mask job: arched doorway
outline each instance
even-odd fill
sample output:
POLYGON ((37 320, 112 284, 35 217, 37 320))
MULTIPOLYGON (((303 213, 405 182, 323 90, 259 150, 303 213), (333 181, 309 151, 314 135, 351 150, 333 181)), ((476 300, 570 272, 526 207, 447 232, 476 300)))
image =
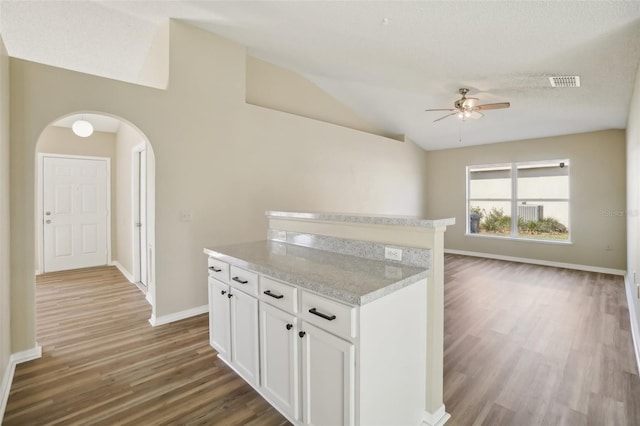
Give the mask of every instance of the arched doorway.
POLYGON ((91 112, 75 112, 53 122, 41 133, 36 146, 36 274, 107 264, 115 265, 130 282, 137 285, 145 294, 154 312, 155 288, 155 159, 152 147, 145 135, 127 120, 107 114, 91 112), (89 136, 82 137, 74 133, 72 126, 79 119, 92 123, 93 131, 89 136), (101 175, 103 168, 106 173, 103 180, 93 177, 101 175), (99 214, 93 216, 95 209, 99 214))

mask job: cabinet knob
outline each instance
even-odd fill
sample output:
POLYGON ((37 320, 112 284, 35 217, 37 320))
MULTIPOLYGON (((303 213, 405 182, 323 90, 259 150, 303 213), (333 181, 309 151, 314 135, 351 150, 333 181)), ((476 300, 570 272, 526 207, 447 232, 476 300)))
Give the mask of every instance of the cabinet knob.
POLYGON ((222 290, 221 293, 221 295, 225 295, 227 292, 224 290, 222 290))
POLYGON ((301 330, 298 334, 300 338, 303 338, 306 334, 306 332, 302 331, 301 330))
POLYGON ((291 330, 293 327, 293 325, 291 324, 287 324, 286 327, 287 330, 291 330))
POLYGON ((230 293, 228 293, 227 297, 230 299, 233 295, 230 293))

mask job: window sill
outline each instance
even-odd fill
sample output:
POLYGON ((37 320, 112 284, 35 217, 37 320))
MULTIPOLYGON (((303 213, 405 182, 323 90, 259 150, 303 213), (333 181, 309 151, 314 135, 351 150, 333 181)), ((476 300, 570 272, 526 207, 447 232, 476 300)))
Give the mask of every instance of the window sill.
POLYGON ((537 243, 557 245, 573 245, 573 242, 570 240, 559 240, 541 239, 527 238, 508 236, 498 236, 483 234, 469 233, 465 233, 466 237, 486 239, 514 241, 530 243, 537 243))

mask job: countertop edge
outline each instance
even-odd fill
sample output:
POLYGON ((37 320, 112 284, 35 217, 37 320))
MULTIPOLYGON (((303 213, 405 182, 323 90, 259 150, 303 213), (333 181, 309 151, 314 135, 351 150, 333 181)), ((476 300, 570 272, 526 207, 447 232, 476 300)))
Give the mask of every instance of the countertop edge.
POLYGON ((245 268, 253 272, 265 275, 271 278, 282 281, 294 286, 335 299, 341 302, 359 306, 365 305, 428 277, 429 270, 426 268, 422 271, 413 275, 406 277, 384 287, 361 296, 345 291, 333 288, 328 288, 323 284, 311 281, 298 275, 284 272, 263 265, 259 265, 215 250, 210 248, 203 248, 204 254, 238 267, 245 268))
POLYGON ((289 219, 314 220, 322 220, 338 222, 359 223, 379 225, 389 225, 415 227, 432 228, 455 225, 455 217, 438 219, 422 219, 414 217, 390 216, 386 216, 382 215, 378 216, 338 213, 309 213, 295 212, 273 211, 266 211, 265 215, 269 217, 289 219))

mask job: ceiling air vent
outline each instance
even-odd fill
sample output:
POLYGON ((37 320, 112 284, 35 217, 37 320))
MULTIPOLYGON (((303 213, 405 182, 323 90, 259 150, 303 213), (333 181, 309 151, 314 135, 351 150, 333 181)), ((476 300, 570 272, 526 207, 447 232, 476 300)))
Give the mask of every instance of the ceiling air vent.
POLYGON ((552 87, 564 88, 565 87, 580 87, 580 76, 556 76, 554 77, 548 77, 552 87))

